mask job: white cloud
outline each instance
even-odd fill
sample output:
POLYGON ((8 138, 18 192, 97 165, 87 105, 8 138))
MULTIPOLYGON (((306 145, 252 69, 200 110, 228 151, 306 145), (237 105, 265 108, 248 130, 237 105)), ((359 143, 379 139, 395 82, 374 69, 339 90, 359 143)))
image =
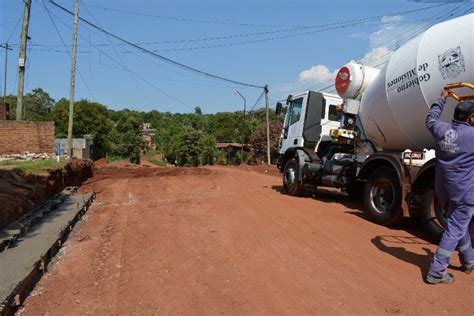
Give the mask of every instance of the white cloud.
POLYGON ((369 38, 369 44, 371 49, 381 47, 389 47, 393 49, 408 40, 411 34, 413 34, 413 30, 414 24, 405 22, 403 16, 388 16, 382 18, 381 21, 380 28, 376 31, 371 34, 369 38))
MULTIPOLYGON (((406 23, 403 16, 388 16, 384 17, 380 20, 380 24, 377 30, 372 33, 355 33, 349 36, 359 38, 362 40, 368 40, 368 49, 370 49, 359 61, 366 65, 381 68, 390 58, 394 50, 406 42, 413 33, 414 23, 406 23)), ((282 90, 293 92, 304 84, 303 88, 306 89, 308 84, 316 85, 333 81, 339 69, 330 70, 326 65, 319 64, 300 72, 299 77, 299 84, 294 83, 286 85, 282 90)))
POLYGON ((310 68, 311 69, 304 70, 300 73, 299 77, 299 81, 302 82, 306 82, 319 83, 326 82, 326 81, 334 79, 336 74, 337 74, 337 70, 331 72, 327 66, 323 65, 317 65, 310 68))
POLYGON ((383 46, 379 47, 377 47, 372 49, 372 50, 365 54, 363 58, 360 61, 361 63, 375 67, 380 67, 382 63, 383 64, 387 62, 393 53, 394 52, 387 47, 383 46))

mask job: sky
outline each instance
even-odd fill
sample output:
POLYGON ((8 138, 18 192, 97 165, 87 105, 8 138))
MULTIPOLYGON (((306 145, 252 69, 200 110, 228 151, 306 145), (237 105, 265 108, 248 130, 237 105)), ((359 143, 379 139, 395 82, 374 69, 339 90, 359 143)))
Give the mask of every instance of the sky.
MULTIPOLYGON (((80 0, 79 16, 106 31, 159 55, 151 55, 124 43, 82 22, 79 23, 78 51, 75 100, 86 99, 104 104, 113 109, 131 109, 141 111, 193 112, 198 105, 204 113, 210 113, 243 110, 243 99, 234 91, 238 90, 246 98, 247 110, 263 107, 262 89, 251 87, 209 77, 161 59, 160 56, 210 74, 251 85, 269 87, 269 106, 274 107, 276 102, 291 94, 310 89, 331 91, 334 77, 340 67, 351 60, 357 60, 373 66, 382 67, 395 49, 430 26, 454 16, 473 11, 473 1, 446 3, 450 1, 364 0, 357 1, 327 0, 240 0, 80 0)), ((32 0, 25 82, 25 92, 41 86, 56 100, 69 95, 73 17, 54 6, 47 0, 32 0)), ((24 6, 22 0, 0 0, 0 43, 8 42, 14 49, 8 52, 7 81, 7 94, 16 94, 18 82, 18 62, 21 27, 24 6)), ((74 0, 55 0, 59 5, 74 11, 74 0)))

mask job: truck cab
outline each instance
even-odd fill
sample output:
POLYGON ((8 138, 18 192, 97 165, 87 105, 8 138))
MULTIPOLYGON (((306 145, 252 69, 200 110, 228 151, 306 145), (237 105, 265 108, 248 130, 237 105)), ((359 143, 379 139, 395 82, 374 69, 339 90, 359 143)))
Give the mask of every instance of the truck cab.
MULTIPOLYGON (((288 152, 298 148, 303 148, 316 153, 324 148, 327 143, 331 142, 330 130, 339 127, 339 114, 336 109, 337 105, 342 103, 342 99, 336 95, 326 93, 311 91, 307 91, 288 97, 287 101, 288 110, 285 117, 283 129, 280 138, 280 147, 279 152, 281 157, 285 156, 288 152)), ((283 159, 280 159, 278 166, 282 168, 283 159)))

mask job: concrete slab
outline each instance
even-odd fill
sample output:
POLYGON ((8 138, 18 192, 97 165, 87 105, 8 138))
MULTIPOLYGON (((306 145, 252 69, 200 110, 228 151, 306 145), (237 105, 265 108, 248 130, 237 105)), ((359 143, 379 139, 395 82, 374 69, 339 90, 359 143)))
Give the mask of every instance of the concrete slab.
POLYGON ((66 200, 56 209, 46 214, 43 220, 17 240, 15 247, 6 249, 0 253, 0 302, 4 302, 20 283, 31 274, 31 273, 37 266, 38 260, 48 253, 55 242, 62 237, 64 231, 71 225, 78 214, 92 197, 92 193, 82 195, 78 194, 72 196, 66 200))

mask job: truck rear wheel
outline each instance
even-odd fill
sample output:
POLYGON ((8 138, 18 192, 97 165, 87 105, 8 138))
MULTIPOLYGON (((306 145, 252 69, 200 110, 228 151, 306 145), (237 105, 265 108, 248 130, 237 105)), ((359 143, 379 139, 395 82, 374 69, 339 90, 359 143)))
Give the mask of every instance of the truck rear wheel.
POLYGON ((403 218, 403 211, 401 206, 402 200, 402 190, 396 173, 392 168, 386 167, 379 167, 369 177, 364 189, 364 210, 369 217, 376 223, 387 226, 399 224, 403 218))
POLYGON ((447 222, 445 211, 441 206, 436 196, 434 187, 430 187, 425 193, 423 199, 421 217, 422 223, 430 237, 436 242, 440 240, 447 222))
POLYGON ((302 181, 297 181, 296 178, 298 170, 298 165, 296 159, 292 158, 286 162, 283 172, 283 185, 285 190, 289 195, 296 196, 300 194, 302 189, 302 181))
MULTIPOLYGON (((445 228, 447 224, 447 216, 446 211, 441 205, 438 200, 436 196, 434 187, 430 187, 424 194, 422 208, 421 213, 421 217, 422 223, 426 230, 429 236, 434 242, 438 243, 442 236, 445 228)), ((474 241, 474 222, 471 222, 470 231, 471 237, 474 241)))

